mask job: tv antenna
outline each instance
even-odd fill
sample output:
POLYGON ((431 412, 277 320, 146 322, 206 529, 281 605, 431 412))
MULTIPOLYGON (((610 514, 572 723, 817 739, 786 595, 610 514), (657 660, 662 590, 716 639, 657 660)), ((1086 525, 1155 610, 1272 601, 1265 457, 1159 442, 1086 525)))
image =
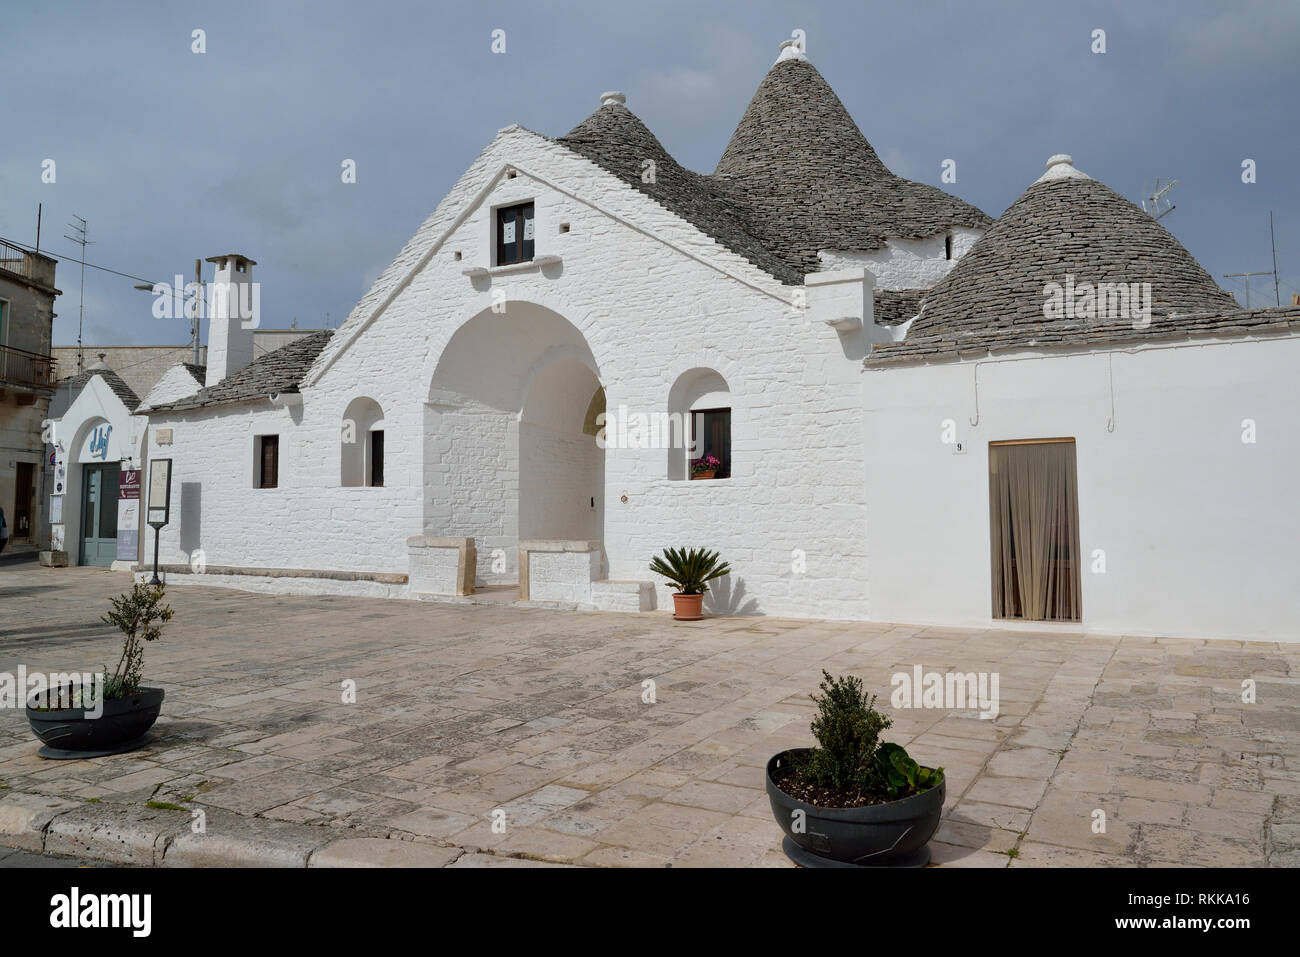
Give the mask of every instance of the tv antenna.
POLYGON ((1267 271, 1245 272, 1230 274, 1223 274, 1223 278, 1244 278, 1245 282, 1245 293, 1246 299, 1245 308, 1250 309, 1251 288, 1250 279, 1253 277, 1275 275, 1271 269, 1267 271))
POLYGON ((84 297, 85 253, 86 245, 95 244, 87 239, 87 220, 74 214, 73 217, 76 222, 68 225, 75 235, 69 235, 65 234, 65 238, 81 247, 80 263, 81 267, 80 278, 80 291, 78 337, 77 343, 78 349, 78 372, 82 371, 84 367, 84 352, 82 338, 82 334, 84 314, 84 297))
POLYGON ((1158 220, 1176 208, 1170 199, 1169 194, 1177 184, 1177 180, 1171 180, 1161 187, 1161 181, 1157 178, 1151 187, 1144 189, 1142 207, 1154 220, 1158 220))

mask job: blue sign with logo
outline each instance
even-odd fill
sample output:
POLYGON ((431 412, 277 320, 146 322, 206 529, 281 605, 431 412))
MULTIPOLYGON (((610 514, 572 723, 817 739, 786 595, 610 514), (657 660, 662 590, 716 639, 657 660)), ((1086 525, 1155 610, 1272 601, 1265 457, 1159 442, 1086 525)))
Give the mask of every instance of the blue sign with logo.
POLYGON ((88 447, 90 455, 105 460, 108 453, 108 442, 112 429, 111 423, 95 427, 88 447))

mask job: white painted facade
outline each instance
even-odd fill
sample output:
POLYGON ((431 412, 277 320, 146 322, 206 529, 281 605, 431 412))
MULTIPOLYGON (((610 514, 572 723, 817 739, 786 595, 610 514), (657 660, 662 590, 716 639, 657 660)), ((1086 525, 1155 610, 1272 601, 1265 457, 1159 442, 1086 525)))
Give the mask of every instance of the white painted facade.
POLYGON ((983 234, 982 230, 955 226, 946 236, 935 236, 924 239, 889 239, 883 249, 868 253, 824 249, 819 255, 822 272, 850 268, 866 268, 874 275, 877 289, 890 290, 928 289, 941 280, 983 234))
POLYGON ((195 377, 185 363, 176 363, 168 368, 144 397, 139 412, 147 412, 150 405, 171 402, 193 395, 205 383, 195 377))
POLYGON ((1300 641, 1299 557, 1300 517, 1295 481, 1300 458, 1300 432, 1293 425, 1293 410, 1300 406, 1300 339, 1293 337, 1152 343, 1083 353, 1015 352, 975 361, 869 369, 866 380, 866 440, 869 448, 889 451, 867 458, 867 501, 888 504, 870 509, 867 526, 868 557, 872 570, 870 616, 882 620, 984 627, 1006 624, 992 619, 988 443, 1067 436, 1076 442, 1082 575, 1082 622, 1078 625, 1030 623, 1031 627, 1104 633, 1300 641), (942 440, 949 419, 965 452, 942 440))

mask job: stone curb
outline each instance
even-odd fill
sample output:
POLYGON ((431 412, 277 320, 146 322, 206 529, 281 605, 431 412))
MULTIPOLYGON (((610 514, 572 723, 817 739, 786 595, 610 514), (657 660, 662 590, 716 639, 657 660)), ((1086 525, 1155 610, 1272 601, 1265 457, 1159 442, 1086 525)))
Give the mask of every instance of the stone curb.
POLYGON ((93 859, 110 863, 158 867, 401 868, 571 866, 563 864, 478 853, 459 847, 365 835, 335 829, 246 817, 216 808, 198 806, 181 811, 136 805, 80 802, 31 793, 0 791, 0 847, 93 859), (204 813, 204 833, 193 832, 194 810, 204 813))

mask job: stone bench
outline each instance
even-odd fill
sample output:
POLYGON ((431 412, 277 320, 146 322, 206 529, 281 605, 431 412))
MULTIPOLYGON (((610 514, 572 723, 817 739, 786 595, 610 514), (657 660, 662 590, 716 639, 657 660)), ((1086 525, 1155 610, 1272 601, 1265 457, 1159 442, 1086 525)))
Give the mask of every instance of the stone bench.
POLYGON ((592 605, 591 585, 600 576, 601 543, 597 541, 547 540, 524 540, 519 542, 519 572, 521 600, 572 603, 592 605))
POLYGON ((440 537, 417 535, 407 539, 409 562, 408 578, 410 591, 414 595, 422 594, 452 596, 469 596, 475 592, 477 555, 474 538, 440 537))

